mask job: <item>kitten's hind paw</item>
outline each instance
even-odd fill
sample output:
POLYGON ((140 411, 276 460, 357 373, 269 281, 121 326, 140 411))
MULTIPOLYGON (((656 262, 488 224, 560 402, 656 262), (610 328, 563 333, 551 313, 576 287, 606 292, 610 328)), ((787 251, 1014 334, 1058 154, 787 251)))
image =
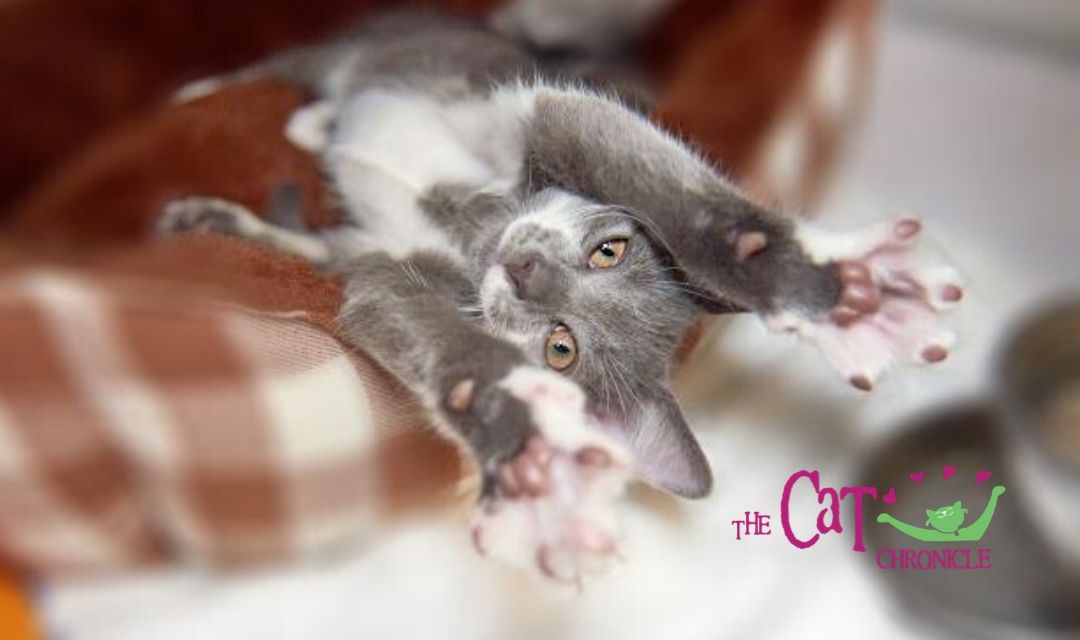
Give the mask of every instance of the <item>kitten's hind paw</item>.
MULTIPOLYGON (((281 228, 266 222, 242 205, 218 198, 206 197, 190 197, 173 201, 167 204, 157 222, 156 229, 158 235, 167 236, 183 234, 221 234, 243 239, 305 260, 315 266, 325 266, 332 258, 331 247, 315 234, 281 228)), ((292 213, 299 218, 299 212, 292 213)))
POLYGON ((172 201, 166 204, 157 223, 158 235, 197 234, 216 233, 244 237, 254 235, 264 224, 250 211, 241 205, 217 198, 205 197, 190 197, 172 201))
POLYGON ((620 533, 614 504, 623 491, 631 470, 627 453, 587 419, 583 392, 569 380, 546 371, 523 368, 510 375, 503 384, 516 397, 527 404, 538 433, 530 437, 521 452, 496 468, 494 493, 479 505, 472 526, 472 539, 479 552, 532 569, 546 577, 563 583, 578 584, 584 576, 604 571, 618 555, 620 533))
POLYGON ((920 222, 909 217, 873 226, 863 231, 837 234, 800 230, 802 244, 816 262, 833 264, 841 284, 841 293, 836 306, 826 317, 809 318, 794 311, 784 310, 766 317, 770 328, 795 333, 815 343, 831 365, 857 389, 870 391, 878 377, 897 360, 908 358, 923 364, 933 364, 945 360, 956 336, 941 323, 940 313, 961 301, 963 293, 957 273, 950 266, 930 266, 918 260, 913 252, 923 231, 920 222))

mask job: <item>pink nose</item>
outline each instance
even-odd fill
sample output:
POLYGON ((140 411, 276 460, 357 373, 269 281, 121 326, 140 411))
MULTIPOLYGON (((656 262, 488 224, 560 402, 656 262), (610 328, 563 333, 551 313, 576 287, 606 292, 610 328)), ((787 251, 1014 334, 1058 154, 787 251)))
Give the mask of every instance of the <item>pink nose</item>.
POLYGON ((536 253, 528 253, 514 258, 503 264, 509 278, 514 284, 516 296, 521 300, 542 301, 553 292, 556 279, 556 269, 540 255, 536 253))
POLYGON ((513 263, 508 263, 504 267, 509 277, 515 286, 519 296, 527 290, 530 280, 534 277, 537 270, 537 259, 531 256, 513 263))

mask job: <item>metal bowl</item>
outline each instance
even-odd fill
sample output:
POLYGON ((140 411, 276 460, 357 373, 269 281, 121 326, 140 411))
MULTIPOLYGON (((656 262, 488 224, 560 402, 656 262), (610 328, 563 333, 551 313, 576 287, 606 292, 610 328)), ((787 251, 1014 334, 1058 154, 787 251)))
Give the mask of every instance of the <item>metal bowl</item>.
POLYGON ((1038 531, 1055 556, 1073 573, 1080 575, 1080 298, 1041 310, 1022 323, 1000 353, 997 366, 997 401, 1001 410, 1008 454, 1022 497, 1038 521, 1038 531))
POLYGON ((895 505, 874 504, 865 518, 868 570, 876 574, 901 604, 903 617, 936 637, 949 636, 1003 638, 1030 637, 1073 637, 1080 629, 1080 582, 1063 568, 1040 534, 1040 518, 1014 490, 1018 472, 1009 462, 1007 439, 997 407, 988 402, 961 406, 924 416, 874 451, 865 462, 858 483, 886 491, 895 487, 897 500, 895 505), (921 543, 874 519, 879 511, 885 511, 906 522, 921 523, 925 518, 924 510, 961 501, 976 514, 985 506, 992 485, 1007 486, 990 527, 979 542, 921 543), (992 568, 984 570, 938 570, 922 571, 878 568, 877 553, 890 549, 937 549, 943 547, 967 549, 989 548, 992 568), (976 485, 974 477, 980 469, 993 472, 992 480, 976 485), (942 470, 946 464, 957 468, 954 477, 944 481, 942 470), (913 483, 909 473, 925 471, 925 481, 913 483))

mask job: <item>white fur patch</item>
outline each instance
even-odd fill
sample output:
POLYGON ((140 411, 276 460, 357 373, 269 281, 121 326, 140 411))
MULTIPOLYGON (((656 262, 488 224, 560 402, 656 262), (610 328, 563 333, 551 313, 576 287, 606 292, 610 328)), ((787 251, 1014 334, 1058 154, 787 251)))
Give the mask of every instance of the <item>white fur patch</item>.
POLYGON ((479 294, 479 300, 482 313, 490 322, 492 329, 498 330, 507 324, 502 321, 510 315, 510 311, 507 307, 513 294, 513 288, 508 279, 507 273, 504 267, 496 264, 492 266, 486 271, 481 283, 479 294))
MULTIPOLYGON (((521 226, 531 226, 541 228, 563 238, 567 244, 576 244, 574 229, 582 225, 583 221, 590 212, 608 209, 608 206, 595 203, 569 192, 554 188, 549 188, 538 194, 527 203, 527 210, 521 215, 514 219, 504 232, 503 238, 512 238, 521 226)), ((625 231, 628 233, 632 230, 628 227, 625 231)))
POLYGON ((497 384, 529 406, 534 423, 543 435, 555 446, 569 450, 576 450, 589 446, 595 446, 606 450, 623 464, 629 460, 625 450, 601 431, 599 426, 590 420, 585 412, 586 398, 584 391, 576 384, 564 376, 545 369, 525 366, 516 368, 497 384))
POLYGON ((326 158, 349 210, 361 223, 373 244, 399 258, 418 250, 435 249, 444 253, 452 248, 447 237, 428 218, 417 203, 434 186, 448 184, 499 190, 514 185, 520 173, 523 140, 521 126, 514 113, 488 100, 467 100, 447 105, 417 92, 374 89, 360 93, 342 106, 326 158))
POLYGON ((286 126, 286 137, 296 146, 311 153, 317 153, 325 149, 329 142, 329 132, 331 124, 336 112, 332 104, 325 102, 318 102, 300 109, 293 113, 286 126))
POLYGON ((416 92, 373 89, 359 94, 343 105, 333 143, 335 153, 373 167, 419 194, 438 184, 460 184, 484 186, 515 180, 519 173, 523 151, 522 129, 514 114, 489 100, 468 100, 447 104, 416 92))
POLYGON ((893 241, 893 229, 897 221, 888 220, 855 231, 834 231, 803 222, 797 223, 795 236, 804 250, 815 263, 824 263, 828 261, 860 257, 879 245, 893 241))

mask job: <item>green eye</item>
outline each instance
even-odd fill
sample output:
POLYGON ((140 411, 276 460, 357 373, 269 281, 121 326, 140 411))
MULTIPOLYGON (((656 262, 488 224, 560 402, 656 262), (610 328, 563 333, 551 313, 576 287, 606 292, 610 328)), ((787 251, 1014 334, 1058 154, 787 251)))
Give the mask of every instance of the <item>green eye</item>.
POLYGON ((564 371, 575 363, 577 356, 577 345, 569 329, 564 324, 556 326, 548 336, 545 349, 545 359, 548 366, 557 371, 564 371))
POLYGON ((607 269, 615 267, 623 260, 628 246, 628 240, 624 239, 616 239, 606 241, 599 245, 591 254, 589 258, 589 267, 599 269, 607 269))

